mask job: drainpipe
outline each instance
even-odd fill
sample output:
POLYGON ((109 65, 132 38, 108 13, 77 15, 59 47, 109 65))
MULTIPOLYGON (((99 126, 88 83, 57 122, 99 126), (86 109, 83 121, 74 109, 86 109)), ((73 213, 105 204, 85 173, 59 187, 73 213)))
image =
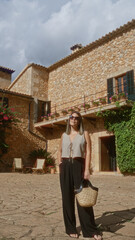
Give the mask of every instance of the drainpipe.
POLYGON ((45 143, 45 148, 47 152, 48 144, 46 143, 48 143, 46 138, 44 138, 40 136, 32 131, 31 132, 30 125, 30 117, 31 103, 34 101, 32 100, 29 104, 28 118, 28 131, 34 136, 40 139, 41 140, 45 141, 46 145, 45 143))

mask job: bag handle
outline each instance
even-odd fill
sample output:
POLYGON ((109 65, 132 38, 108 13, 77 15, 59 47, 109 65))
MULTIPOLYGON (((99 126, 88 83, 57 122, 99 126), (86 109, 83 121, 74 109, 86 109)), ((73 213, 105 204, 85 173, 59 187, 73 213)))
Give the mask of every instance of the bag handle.
POLYGON ((75 189, 74 192, 76 194, 81 192, 83 188, 89 187, 93 189, 94 190, 98 191, 98 188, 93 186, 91 182, 87 179, 82 179, 79 189, 75 189))
POLYGON ((94 190, 98 191, 98 188, 92 185, 92 183, 87 179, 83 179, 82 182, 83 180, 84 187, 90 187, 94 190), (85 186, 85 184, 86 184, 86 185, 85 186))

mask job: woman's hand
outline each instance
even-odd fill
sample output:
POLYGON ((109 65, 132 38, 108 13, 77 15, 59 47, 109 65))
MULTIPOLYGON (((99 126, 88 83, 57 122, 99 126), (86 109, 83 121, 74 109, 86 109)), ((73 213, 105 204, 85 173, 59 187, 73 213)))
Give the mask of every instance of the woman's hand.
POLYGON ((85 170, 84 173, 84 179, 85 179, 89 180, 90 176, 90 171, 89 170, 85 170))

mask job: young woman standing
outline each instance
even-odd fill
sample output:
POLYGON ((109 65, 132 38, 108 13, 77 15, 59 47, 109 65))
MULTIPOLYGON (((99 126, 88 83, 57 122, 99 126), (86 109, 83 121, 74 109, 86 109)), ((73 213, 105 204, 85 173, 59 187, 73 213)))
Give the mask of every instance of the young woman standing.
MULTIPOLYGON (((58 157, 59 158, 60 176, 60 181, 62 196, 63 210, 63 214, 66 232, 70 237, 77 238, 79 237, 76 227, 75 208, 75 198, 74 189, 79 187, 81 182, 83 178, 89 180, 90 176, 90 160, 91 156, 90 141, 89 135, 87 131, 84 131, 83 126, 81 114, 78 112, 74 111, 68 120, 66 132, 62 134, 60 145, 58 157)), ((92 207, 81 207, 77 201, 77 206, 79 218, 83 235, 83 237, 92 237, 96 240, 101 240, 102 238, 99 232, 95 223, 94 215, 92 207)))

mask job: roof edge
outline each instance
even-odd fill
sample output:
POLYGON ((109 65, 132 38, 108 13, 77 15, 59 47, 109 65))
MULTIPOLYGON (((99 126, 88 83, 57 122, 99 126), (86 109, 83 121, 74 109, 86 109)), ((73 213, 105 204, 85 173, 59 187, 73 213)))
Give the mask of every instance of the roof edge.
POLYGON ((118 28, 117 28, 111 32, 89 44, 84 47, 83 47, 74 53, 72 53, 66 57, 53 64, 48 67, 49 72, 50 72, 70 61, 74 60, 75 58, 80 56, 84 54, 88 51, 90 51, 104 44, 117 37, 125 32, 126 32, 130 29, 134 28, 135 26, 135 19, 133 19, 133 20, 123 25, 118 28))
POLYGON ((32 63, 28 64, 16 78, 10 85, 8 88, 9 91, 12 87, 24 73, 29 68, 33 66, 37 67, 38 68, 43 68, 48 72, 50 72, 58 68, 58 67, 63 65, 70 61, 71 61, 80 56, 85 54, 86 52, 91 51, 96 48, 104 44, 121 35, 129 30, 133 28, 135 28, 135 19, 133 19, 133 20, 125 24, 124 25, 117 28, 111 32, 110 32, 104 36, 87 45, 83 47, 77 51, 73 53, 72 53, 64 58, 63 58, 57 62, 53 64, 48 67, 43 66, 38 64, 32 63))
POLYGON ((10 85, 9 84, 8 90, 12 89, 11 88, 18 80, 24 73, 24 71, 25 73, 27 69, 32 66, 32 64, 28 64, 20 73, 10 85))
POLYGON ((47 71, 49 70, 45 67, 44 66, 33 63, 29 63, 20 73, 10 85, 9 84, 8 90, 12 89, 11 88, 19 79, 26 71, 27 69, 33 66, 34 66, 38 68, 43 68, 47 71))
POLYGON ((27 95, 25 94, 12 91, 5 89, 1 89, 0 87, 0 92, 5 94, 6 93, 11 95, 15 95, 21 97, 30 99, 34 99, 31 95, 27 95))
POLYGON ((4 72, 6 72, 10 74, 11 74, 16 71, 14 70, 12 70, 12 69, 1 66, 0 65, 0 70, 4 72))

